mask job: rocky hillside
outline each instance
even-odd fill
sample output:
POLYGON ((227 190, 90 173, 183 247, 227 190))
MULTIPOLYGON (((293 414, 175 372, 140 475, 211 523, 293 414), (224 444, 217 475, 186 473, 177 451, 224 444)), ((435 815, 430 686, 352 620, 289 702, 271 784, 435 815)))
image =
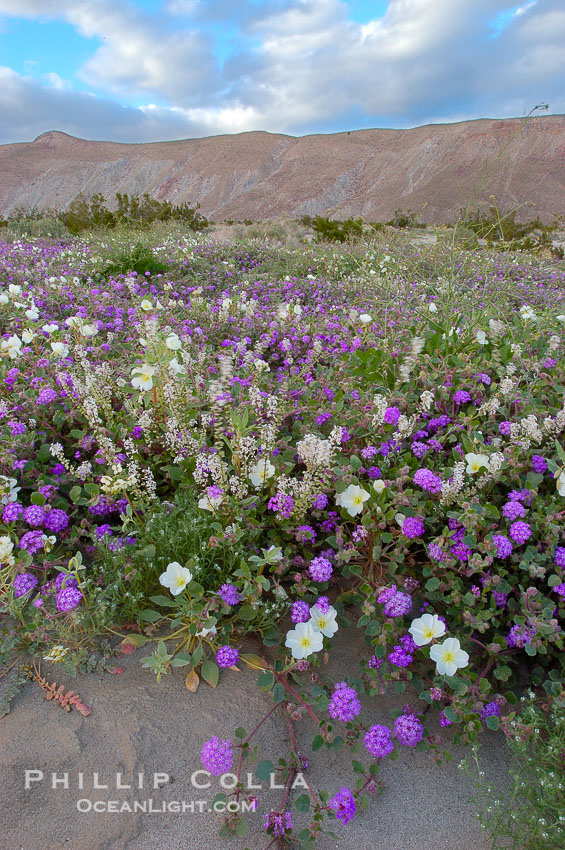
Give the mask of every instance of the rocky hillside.
POLYGON ((418 211, 421 220, 432 223, 451 222, 465 205, 494 196, 498 207, 505 210, 526 204, 520 215, 551 220, 554 215, 565 216, 565 116, 544 116, 531 119, 479 120, 443 125, 430 125, 407 130, 368 130, 299 137, 257 132, 151 144, 127 144, 87 141, 54 131, 43 134, 33 142, 0 146, 0 210, 5 216, 18 207, 64 209, 79 192, 89 195, 99 191, 110 202, 117 191, 134 195, 145 193, 175 203, 200 203, 201 213, 215 221, 271 218, 281 214, 300 215, 364 216, 367 220, 388 220, 397 209, 418 211))

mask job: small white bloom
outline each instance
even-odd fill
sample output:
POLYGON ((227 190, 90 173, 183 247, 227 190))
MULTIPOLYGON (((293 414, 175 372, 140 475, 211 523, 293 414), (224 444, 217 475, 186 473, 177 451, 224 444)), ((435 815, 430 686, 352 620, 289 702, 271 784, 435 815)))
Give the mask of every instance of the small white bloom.
POLYGON ((165 344, 168 349, 172 351, 176 351, 180 350, 182 346, 182 342, 178 335, 173 332, 166 337, 165 344))
POLYGON ((381 494, 386 488, 385 482, 381 479, 376 479, 373 484, 373 487, 377 494, 381 494))
POLYGON ((477 454, 470 452, 465 455, 465 460, 467 463, 466 472, 469 474, 475 474, 483 467, 488 468, 489 462, 489 457, 485 454, 477 454))
POLYGON ((152 302, 148 299, 143 299, 141 302, 140 306, 143 311, 147 312, 151 310, 152 308, 152 302))
POLYGON ((0 475, 0 503, 5 505, 9 503, 17 500, 17 495, 21 488, 16 486, 17 484, 17 480, 13 478, 7 478, 6 476, 0 475))
POLYGON ((200 637, 205 638, 209 635, 215 636, 217 632, 216 626, 213 626, 209 628, 205 627, 196 633, 196 637, 200 637))
POLYGON ((46 324, 42 327, 42 331, 50 335, 50 334, 55 333, 59 329, 57 324, 53 323, 48 323, 50 324, 46 324))
POLYGON ((438 615, 426 613, 421 617, 414 620, 408 630, 417 646, 422 646, 430 643, 432 639, 440 637, 444 635, 446 630, 445 625, 439 618, 438 615))
POLYGON ((451 676, 455 675, 457 669, 466 667, 469 661, 469 657, 468 653, 461 649, 459 640, 456 638, 449 638, 442 644, 436 644, 431 647, 430 652, 430 658, 436 662, 436 667, 438 674, 451 676))
POLYGON ((174 376, 181 374, 185 374, 187 372, 186 367, 182 364, 178 362, 176 358, 174 358, 169 361, 168 367, 168 371, 174 376))
POLYGON ((432 302, 428 304, 428 309, 430 313, 437 313, 438 311, 437 305, 433 302, 432 302))
POLYGON ((565 323, 565 314, 561 314, 556 317, 557 321, 562 322, 560 323, 565 323))
POLYGON ((327 637, 332 637, 338 629, 338 625, 336 621, 337 611, 333 606, 329 606, 328 611, 324 613, 315 604, 310 610, 310 619, 307 624, 312 626, 313 629, 317 630, 327 637))
POLYGON ((2 340, 1 347, 2 350, 7 352, 10 359, 15 359, 21 355, 22 340, 16 335, 11 335, 8 339, 2 340))
POLYGON ((298 623, 295 629, 288 632, 286 636, 285 646, 291 649, 292 656, 296 659, 301 659, 306 658, 312 653, 321 651, 323 647, 323 637, 321 632, 314 629, 310 623, 298 623))
POLYGON ((172 562, 168 564, 165 572, 160 575, 159 581, 162 586, 169 588, 173 596, 179 595, 192 580, 192 574, 190 570, 181 566, 178 562, 172 562))
POLYGON ((18 296, 20 295, 22 291, 21 286, 14 284, 9 284, 8 289, 9 293, 13 295, 18 296))
POLYGON ((535 312, 531 306, 527 305, 522 305, 520 309, 520 314, 523 320, 535 320, 536 316, 535 312))
POLYGON ((301 306, 299 304, 295 304, 293 308, 294 315, 299 316, 301 315, 303 311, 301 306))
POLYGON ((489 341, 488 340, 486 333, 482 330, 478 330, 476 333, 476 341, 481 345, 487 345, 489 341))
POLYGON ((219 507, 223 500, 222 494, 215 496, 210 497, 209 495, 205 494, 199 499, 198 506, 199 508, 213 512, 219 507))
POLYGON ((59 358, 64 359, 69 353, 69 346, 62 342, 51 342, 50 346, 54 355, 59 358))
POLYGON ((31 306, 33 307, 25 311, 25 316, 31 321, 35 321, 39 318, 40 314, 35 306, 31 306))
POLYGON ((556 483, 558 493, 565 498, 565 469, 561 471, 556 483))
POLYGON ((87 324, 82 325, 80 331, 83 336, 88 337, 92 337, 98 333, 98 326, 93 323, 87 324))
POLYGON ((8 304, 10 301, 9 297, 5 294, 3 293, 1 294, 0 295, 0 304, 8 304))
POLYGON ((143 366, 137 366, 132 369, 132 373, 134 376, 131 381, 131 384, 134 388, 147 391, 152 389, 153 385, 153 382, 152 378, 155 373, 155 368, 147 364, 143 364, 143 366))
POLYGON ((27 344, 32 342, 34 338, 36 338, 37 334, 30 329, 25 329, 22 333, 22 341, 27 344))
POLYGON ((346 490, 336 496, 336 503, 345 509, 350 516, 354 516, 363 511, 363 505, 370 497, 370 493, 366 491, 358 485, 350 484, 346 490))
POLYGON ((275 467, 270 463, 269 458, 265 457, 260 459, 257 463, 252 466, 249 473, 249 477, 255 487, 258 487, 264 484, 266 480, 274 475, 275 471, 275 467))
POLYGON ((369 313, 364 313, 359 316, 359 320, 362 324, 366 325, 372 322, 372 317, 369 313))

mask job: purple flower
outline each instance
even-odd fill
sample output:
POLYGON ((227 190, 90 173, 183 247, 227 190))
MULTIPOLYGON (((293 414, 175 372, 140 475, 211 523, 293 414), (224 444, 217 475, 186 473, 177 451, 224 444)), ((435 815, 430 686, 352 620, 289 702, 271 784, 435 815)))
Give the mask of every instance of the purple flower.
POLYGON ((224 645, 218 649, 216 656, 216 662, 220 668, 227 668, 233 666, 237 663, 239 656, 238 650, 228 645, 224 645))
POLYGON ((440 493, 442 488, 442 481, 440 477, 435 475, 432 471, 422 467, 421 469, 417 470, 413 479, 416 484, 426 491, 433 493, 440 493))
POLYGON ((439 721, 442 728, 444 727, 448 727, 452 725, 452 721, 448 719, 443 711, 442 711, 439 716, 439 721))
POLYGON ((23 572, 15 577, 13 583, 13 589, 15 597, 18 598, 25 595, 37 586, 38 582, 37 577, 30 573, 23 572))
POLYGON ((329 601, 327 596, 320 596, 315 603, 315 607, 319 609, 323 613, 327 613, 329 610, 329 601))
POLYGON ((36 400, 36 404, 40 406, 49 404, 57 399, 58 395, 56 391, 49 387, 45 387, 40 393, 36 400))
POLYGON ((33 527, 40 527, 44 524, 45 512, 42 507, 35 505, 31 505, 23 510, 23 518, 25 522, 33 527))
POLYGON ((310 618, 310 608, 308 604, 302 600, 298 600, 291 605, 291 619, 293 623, 298 623, 307 622, 310 618))
POLYGON ((462 562, 467 562, 472 553, 471 549, 467 544, 460 542, 450 548, 450 554, 457 559, 462 562))
POLYGON ((44 543, 42 531, 34 530, 25 533, 19 541, 19 548, 27 551, 31 554, 34 554, 43 548, 44 543))
POLYGON ((291 516, 294 506, 294 501, 290 495, 282 494, 275 494, 275 496, 270 498, 267 506, 269 510, 275 511, 282 517, 287 519, 291 516))
POLYGON ((406 651, 401 645, 395 645, 392 652, 388 656, 390 663, 401 668, 407 667, 413 660, 413 656, 406 651))
POLYGON ((532 467, 535 472, 542 475, 546 474, 547 468, 547 464, 546 460, 543 456, 537 455, 532 455, 532 467))
POLYGON ((400 637, 399 642, 402 647, 406 652, 410 653, 414 653, 418 648, 413 638, 409 633, 400 637))
POLYGON ((407 517, 404 521, 402 527, 402 533, 408 538, 412 539, 423 536, 425 530, 424 521, 421 517, 407 517))
POLYGON ((374 725, 369 728, 364 737, 365 746, 369 753, 376 758, 383 758, 392 753, 394 746, 392 740, 391 731, 388 727, 381 725, 374 725))
POLYGON ((327 507, 328 501, 328 496, 324 493, 320 493, 313 497, 312 507, 317 510, 323 510, 327 507))
POLYGON ((510 436, 511 430, 511 421, 504 421, 499 424, 498 429, 500 433, 504 436, 510 436))
POLYGON ((536 634, 536 630, 533 626, 520 625, 516 625, 511 628, 506 639, 508 646, 513 648, 515 647, 522 648, 531 641, 536 634))
POLYGON ((308 568, 311 577, 314 581, 323 582, 328 581, 332 575, 333 569, 329 560, 322 556, 318 556, 311 561, 308 568))
POLYGON ((230 739, 220 740, 218 736, 214 736, 205 743, 201 751, 200 759, 205 769, 209 771, 212 775, 219 776, 224 773, 229 772, 233 765, 233 753, 230 739))
POLYGON ((276 812, 273 810, 265 814, 265 820, 264 829, 277 837, 281 837, 287 832, 291 831, 293 826, 292 817, 291 812, 276 812))
POLYGON ((54 533, 58 533, 66 529, 69 524, 69 518, 64 510, 55 508, 46 514, 45 523, 44 522, 45 528, 54 533))
POLYGON ((9 524, 17 521, 20 515, 24 510, 23 506, 17 502, 13 502, 5 505, 2 515, 2 521, 9 524))
POLYGON ((411 612, 413 605, 411 596, 401 591, 396 591, 392 597, 387 602, 386 600, 383 611, 386 616, 394 618, 403 616, 411 612))
POLYGON ((55 587, 57 591, 61 590, 64 587, 77 587, 78 583, 76 577, 70 574, 63 572, 59 572, 55 579, 55 587))
POLYGON ((386 409, 384 413, 383 419, 385 423, 394 425, 396 426, 401 415, 401 412, 397 406, 391 406, 386 409))
POLYGON ((112 535, 112 530, 110 524, 102 524, 95 529, 96 536, 97 540, 101 540, 103 537, 112 535))
POLYGON ((315 421, 316 421, 316 425, 321 429, 322 425, 330 419, 332 414, 328 412, 324 412, 320 414, 319 414, 315 421))
POLYGON ((553 592, 557 593, 559 595, 563 598, 565 598, 565 582, 560 584, 553 587, 553 592))
POLYGON ((356 805, 352 792, 346 787, 342 787, 329 801, 328 806, 334 811, 336 818, 340 820, 345 824, 352 820, 356 811, 356 805))
POLYGON ((78 606, 82 600, 83 596, 81 592, 77 587, 69 586, 65 586, 57 593, 56 602, 56 606, 59 611, 68 612, 78 606))
POLYGON ((228 605, 233 606, 238 604, 240 600, 239 593, 237 589, 234 585, 225 583, 227 584, 223 584, 218 592, 218 596, 228 605))
POLYGON ((309 542, 315 542, 317 535, 315 531, 311 526, 307 525, 302 525, 297 528, 295 535, 297 541, 302 543, 309 542))
POLYGON ((526 509, 520 501, 514 500, 508 502, 503 506, 502 511, 503 516, 508 520, 513 521, 526 515, 526 509))
POLYGON ((491 380, 490 376, 484 373, 478 373, 473 376, 484 384, 484 385, 489 386, 491 385, 491 380))
POLYGON ((499 534, 495 534, 493 537, 493 542, 497 549, 496 556, 499 558, 506 558, 510 556, 513 550, 512 542, 505 535, 499 534))
POLYGON ((423 737, 423 726, 416 716, 412 714, 407 714, 397 717, 394 723, 394 735, 401 745, 408 746, 415 746, 423 737))
POLYGON ((496 701, 491 701, 483 708, 480 714, 481 721, 486 725, 486 721, 489 716, 494 716, 498 717, 501 715, 501 711, 500 707, 496 701))
POLYGON ((460 404, 467 403, 471 401, 471 396, 468 391, 463 390, 459 390, 454 393, 453 400, 455 404, 460 405, 460 404))
POLYGON ((368 477, 372 479, 376 479, 381 477, 381 471, 379 467, 377 466, 371 466, 367 471, 368 477))
POLYGON ((378 658, 374 654, 368 661, 368 665, 370 669, 374 669, 379 670, 383 663, 383 658, 378 658))
POLYGON ((526 522, 518 521, 512 524, 510 528, 510 537, 519 544, 523 544, 530 538, 532 533, 530 527, 526 522))
POLYGON ((445 560, 445 553, 439 545, 433 543, 428 545, 428 555, 435 560, 440 561, 440 562, 445 560))
POLYGON ((378 449, 374 446, 367 446, 361 450, 361 456, 366 460, 370 459, 374 457, 378 454, 378 449))
POLYGON ((361 705, 356 690, 348 685, 344 682, 334 684, 335 689, 330 701, 328 708, 328 712, 333 719, 345 722, 351 721, 361 713, 361 705))
POLYGON ((558 566, 565 569, 565 547, 557 547, 555 551, 554 559, 554 563, 558 566))
POLYGON ((425 455, 428 449, 425 443, 418 441, 414 441, 411 445, 411 449, 413 453, 418 459, 422 459, 425 455))
POLYGON ((492 596, 496 607, 500 608, 504 608, 507 603, 507 594, 494 590, 492 596))

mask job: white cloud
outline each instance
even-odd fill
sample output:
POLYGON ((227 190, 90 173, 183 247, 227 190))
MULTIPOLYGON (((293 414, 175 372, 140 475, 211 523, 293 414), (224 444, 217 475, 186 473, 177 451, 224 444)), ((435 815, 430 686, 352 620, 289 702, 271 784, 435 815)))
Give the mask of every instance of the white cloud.
MULTIPOLYGON (((53 127, 86 137, 136 141, 195 136, 259 129, 297 134, 357 126, 413 126, 420 123, 477 117, 525 114, 539 101, 549 101, 551 112, 565 112, 565 10, 562 0, 532 0, 519 6, 512 0, 392 0, 385 15, 362 25, 351 20, 346 0, 241 0, 168 0, 160 13, 151 15, 125 0, 18 0, 17 15, 31 17, 69 21, 85 38, 93 39, 91 55, 76 73, 98 97, 72 91, 54 67, 43 78, 48 85, 17 75, 6 78, 8 91, 0 91, 0 103, 12 110, 1 117, 2 140, 29 138, 53 127), (218 21, 239 29, 232 54, 220 69, 213 53, 212 33, 218 21), (507 22, 494 41, 490 22, 502 13, 507 22), (134 98, 147 104, 138 108, 123 106, 107 97, 134 98), (21 103, 11 99, 17 89, 21 103)), ((0 13, 14 15, 14 0, 0 0, 0 13)))

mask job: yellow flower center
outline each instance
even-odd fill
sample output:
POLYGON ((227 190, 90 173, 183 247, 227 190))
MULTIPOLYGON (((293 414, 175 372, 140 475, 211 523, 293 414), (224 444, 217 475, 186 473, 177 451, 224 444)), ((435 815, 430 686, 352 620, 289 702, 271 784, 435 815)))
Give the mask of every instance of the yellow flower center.
POLYGON ((179 575, 175 578, 175 582, 177 587, 183 587, 186 583, 186 581, 184 577, 179 575))
POLYGON ((455 656, 453 651, 448 650, 444 652, 443 657, 443 661, 446 663, 454 663, 455 661, 455 656))
POLYGON ((432 627, 425 627, 423 631, 424 636, 426 639, 430 639, 434 637, 434 631, 432 627))
POLYGON ((352 500, 354 505, 358 506, 363 504, 362 496, 358 495, 354 495, 352 500))
POLYGON ((307 636, 305 636, 300 639, 300 646, 303 648, 309 648, 311 645, 311 638, 307 636))
POLYGON ((328 624, 328 620, 325 618, 320 618, 319 617, 317 625, 321 629, 325 628, 328 624))

